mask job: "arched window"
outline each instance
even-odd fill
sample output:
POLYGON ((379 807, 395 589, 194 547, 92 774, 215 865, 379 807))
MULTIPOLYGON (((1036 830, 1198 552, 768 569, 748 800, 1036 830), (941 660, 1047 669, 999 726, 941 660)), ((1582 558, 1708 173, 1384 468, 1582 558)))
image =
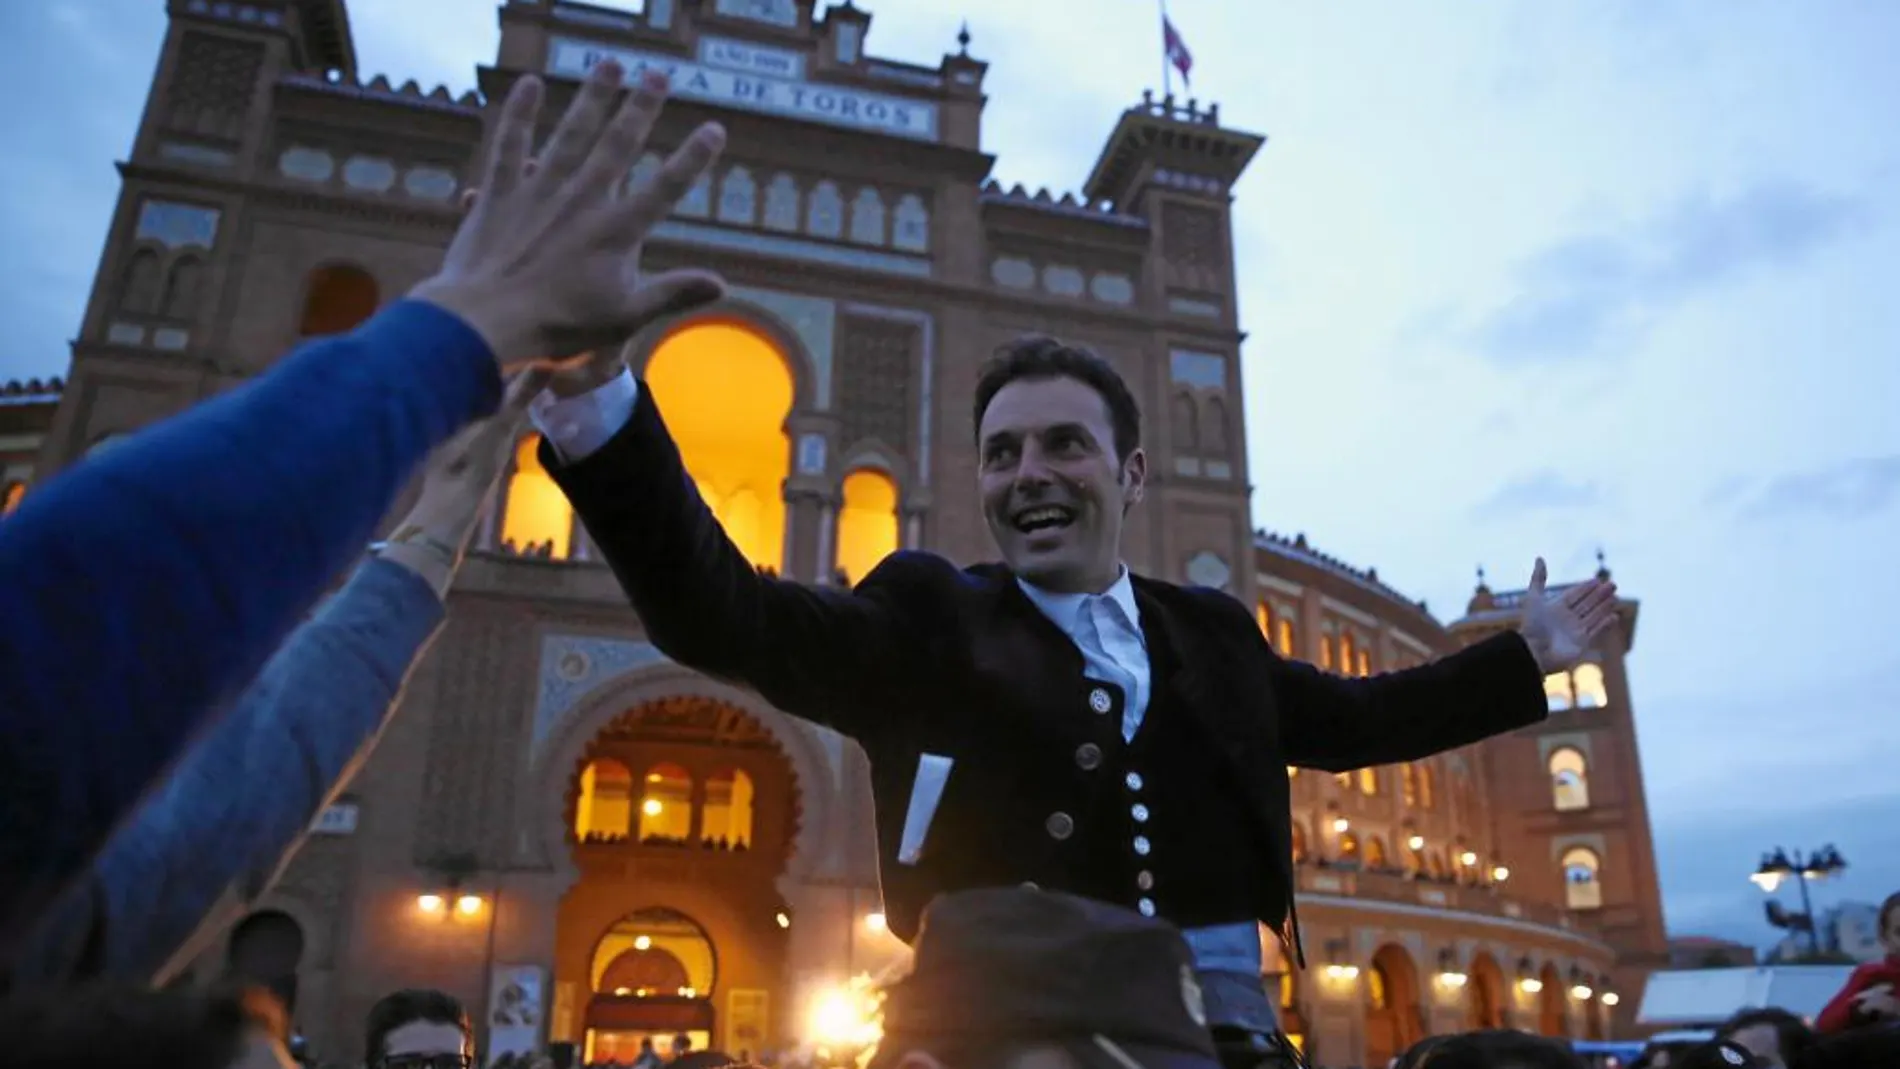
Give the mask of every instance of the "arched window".
POLYGON ((1204 455, 1224 459, 1229 453, 1229 422, 1226 406, 1220 397, 1209 397, 1204 407, 1205 415, 1201 445, 1204 455))
POLYGON ((843 205, 841 196, 835 183, 824 179, 813 187, 808 204, 807 232, 815 236, 834 239, 840 237, 843 231, 843 205))
POLYGON ((701 495, 739 551, 755 566, 780 567, 784 554, 785 506, 782 487, 790 471, 791 445, 784 426, 795 396, 791 370, 775 345, 751 326, 732 320, 700 320, 679 329, 659 344, 645 367, 645 379, 701 495))
POLYGON ((688 772, 677 764, 663 763, 648 770, 642 784, 638 839, 644 843, 687 843, 691 836, 693 783, 688 772))
POLYGON ((2 497, 0 495, 0 517, 9 514, 17 508, 23 498, 27 488, 24 480, 7 483, 2 497))
POLYGON ((299 923, 285 912, 267 910, 252 914, 239 923, 233 931, 227 950, 227 967, 230 975, 242 981, 266 986, 282 1000, 286 1010, 294 1012, 299 968, 305 947, 305 938, 299 923))
POLYGON ((509 477, 503 504, 504 509, 501 536, 504 544, 519 554, 564 559, 570 554, 573 527, 572 505, 542 465, 538 456, 539 436, 530 434, 521 439, 516 449, 513 472, 509 477))
POLYGON ((161 306, 162 314, 169 319, 188 320, 194 318, 198 300, 203 267, 202 262, 195 257, 185 256, 175 261, 166 277, 161 306))
POLYGON ((632 774, 622 762, 608 758, 590 761, 582 771, 576 805, 575 824, 575 837, 583 842, 627 838, 630 829, 634 786, 632 774))
POLYGON ((1577 665, 1572 674, 1576 708, 1583 709, 1601 708, 1608 705, 1608 696, 1603 672, 1600 666, 1594 663, 1587 662, 1577 665))
POLYGON ((919 196, 915 194, 905 194, 900 199, 893 213, 892 242, 895 247, 906 251, 922 253, 928 250, 930 241, 928 212, 919 196))
POLYGON ((1419 762, 1418 769, 1419 803, 1422 808, 1430 809, 1435 807, 1434 772, 1432 764, 1424 762, 1419 762))
POLYGON ((160 264, 158 254, 150 249, 141 249, 133 254, 127 263, 121 278, 119 304, 123 311, 136 314, 149 314, 159 311, 161 296, 160 264))
POLYGON ((1335 664, 1335 652, 1334 637, 1329 633, 1322 633, 1320 640, 1320 668, 1327 670, 1333 669, 1335 664))
POLYGON ((1262 601, 1256 606, 1256 619, 1257 625, 1269 644, 1273 642, 1274 628, 1274 621, 1272 609, 1266 602, 1262 601))
POLYGON ((1602 906, 1602 888, 1600 882, 1600 860, 1595 852, 1587 848, 1577 847, 1564 852, 1561 861, 1565 885, 1566 906, 1573 910, 1593 910, 1602 906))
POLYGON ((1364 859, 1365 867, 1369 870, 1380 870, 1386 867, 1388 861, 1386 847, 1380 836, 1372 835, 1367 837, 1364 847, 1364 859))
POLYGON ((850 240, 856 243, 870 245, 884 245, 886 240, 885 231, 886 208, 881 196, 876 189, 868 186, 860 189, 854 198, 851 209, 850 240))
POLYGON ((709 171, 701 174, 676 205, 674 211, 678 215, 696 218, 706 218, 711 214, 713 174, 709 171))
POLYGON ((756 185, 748 169, 737 165, 728 171, 722 180, 718 211, 719 221, 749 225, 754 224, 757 214, 757 196, 756 185))
POLYGON ((777 173, 766 188, 763 222, 766 228, 780 231, 795 232, 799 229, 800 209, 800 194, 796 181, 788 173, 777 173))
POLYGON ((1338 859, 1342 864, 1357 863, 1360 859, 1360 843, 1357 835, 1350 831, 1340 833, 1338 841, 1338 859))
POLYGON ((703 842, 725 848, 743 849, 751 845, 753 833, 755 792, 751 778, 742 770, 733 769, 713 775, 706 783, 706 796, 700 835, 703 842))
POLYGON ((309 337, 339 334, 351 330, 374 314, 380 302, 379 288, 373 277, 361 268, 345 264, 320 267, 312 273, 306 286, 299 330, 300 336, 309 337))
POLYGON ((1558 811, 1572 811, 1590 808, 1587 761, 1579 749, 1563 747, 1553 751, 1549 757, 1548 766, 1551 778, 1554 806, 1558 811))
POLYGON ((898 493, 895 483, 884 473, 870 469, 860 469, 846 476, 842 484, 842 503, 837 518, 836 564, 851 583, 856 584, 899 546, 898 493))
POLYGON ((1418 773, 1417 766, 1411 762, 1405 762, 1399 766, 1400 770, 1402 803, 1407 807, 1418 805, 1418 773))
POLYGON ((1372 672, 1369 651, 1362 646, 1356 653, 1356 670, 1358 675, 1362 677, 1370 676, 1372 672))
POLYGON ((1353 674, 1356 647, 1353 634, 1349 629, 1340 634, 1338 640, 1339 662, 1341 674, 1348 675, 1353 674))
POLYGON ((1278 639, 1279 651, 1283 657, 1295 656, 1296 636, 1290 613, 1283 613, 1278 620, 1278 639))
POLYGON ((1548 709, 1552 712, 1566 711, 1572 708, 1571 679, 1568 673, 1558 672, 1544 676, 1544 684, 1548 709))
MULTIPOLYGON (((625 997, 705 998, 717 982, 717 960, 713 945, 705 930, 691 918, 672 909, 656 908, 635 912, 614 924, 596 945, 589 970, 593 991, 625 997)), ((634 1051, 629 1049, 624 1060, 631 1063, 634 1051)), ((637 1043, 627 1042, 628 1047, 637 1049, 637 1043)))
POLYGON ((1379 778, 1376 768, 1366 767, 1358 770, 1357 776, 1359 789, 1364 795, 1376 795, 1379 790, 1379 778))
POLYGON ((1191 395, 1185 391, 1175 393, 1173 400, 1173 444, 1178 455, 1187 456, 1197 452, 1199 439, 1198 415, 1191 395))

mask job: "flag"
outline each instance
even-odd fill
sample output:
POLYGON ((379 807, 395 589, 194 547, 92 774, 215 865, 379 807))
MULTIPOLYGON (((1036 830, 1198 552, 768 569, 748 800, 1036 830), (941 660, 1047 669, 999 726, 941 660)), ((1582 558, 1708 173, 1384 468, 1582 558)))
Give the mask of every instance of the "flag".
POLYGON ((1167 61, 1181 74, 1184 85, 1191 86, 1190 74, 1193 63, 1191 54, 1170 20, 1163 15, 1164 47, 1167 61))

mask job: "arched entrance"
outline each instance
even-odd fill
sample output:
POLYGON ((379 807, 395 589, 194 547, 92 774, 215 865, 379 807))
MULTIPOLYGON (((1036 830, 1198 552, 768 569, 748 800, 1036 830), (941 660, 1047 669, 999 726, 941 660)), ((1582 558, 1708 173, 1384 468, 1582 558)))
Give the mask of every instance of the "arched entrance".
POLYGON ((633 912, 613 924, 598 940, 589 965, 591 994, 584 1017, 583 1053, 586 1064, 630 1064, 639 1057, 642 1041, 649 1041, 663 1053, 675 1035, 687 1035, 693 1050, 712 1050, 716 1014, 712 1002, 716 988, 718 961, 712 940, 694 918, 671 908, 651 907, 633 912))
POLYGON ((1538 1029, 1541 1034, 1552 1037, 1563 1037, 1568 1035, 1568 1030, 1565 1011, 1566 987, 1556 967, 1546 962, 1540 973, 1541 987, 1539 994, 1539 1022, 1538 1029))
POLYGON ((275 910, 265 910, 250 915, 238 924, 230 937, 227 954, 227 972, 234 979, 267 987, 281 999, 287 1011, 294 1012, 297 992, 297 975, 305 947, 305 939, 301 925, 286 913, 275 910))
POLYGON ((1408 953, 1396 944, 1387 944, 1377 951, 1366 974, 1365 995, 1366 1029, 1366 1064, 1383 1066, 1424 1036, 1416 967, 1408 953))
POLYGON ((1466 990, 1468 1027, 1473 1030, 1498 1029, 1505 1027, 1504 1002, 1503 998, 1504 982, 1501 968, 1489 953, 1479 953, 1472 961, 1466 990))
POLYGON ((799 821, 798 787, 790 761, 772 734, 746 710, 712 697, 680 695, 638 704, 609 721, 587 745, 568 776, 564 822, 577 879, 562 898, 557 919, 554 1010, 550 1020, 550 1040, 577 1042, 588 1064, 632 1063, 643 1038, 657 1037, 662 1051, 675 1034, 686 1033, 696 1049, 757 1050, 772 1044, 784 1030, 773 1018, 787 981, 788 914, 775 884, 791 856, 799 821))

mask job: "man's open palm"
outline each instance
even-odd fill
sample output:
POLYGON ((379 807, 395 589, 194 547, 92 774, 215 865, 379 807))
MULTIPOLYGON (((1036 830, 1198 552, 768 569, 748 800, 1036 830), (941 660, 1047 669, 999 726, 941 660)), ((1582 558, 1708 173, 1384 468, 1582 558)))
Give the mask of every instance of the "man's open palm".
POLYGON ((520 78, 502 106, 477 197, 450 245, 440 272, 412 293, 457 315, 481 333, 503 368, 562 359, 593 350, 614 349, 657 316, 718 298, 718 278, 701 272, 678 272, 643 282, 637 273, 641 242, 713 163, 724 144, 724 130, 715 124, 699 126, 667 159, 652 178, 623 198, 614 195, 643 152, 666 95, 666 79, 649 71, 620 102, 622 69, 610 60, 593 69, 539 156, 528 157, 544 91, 539 78, 520 78))
POLYGON ((1530 583, 1523 596, 1519 630, 1545 674, 1571 669, 1581 660, 1593 641, 1617 619, 1616 587, 1612 581, 1598 577, 1551 595, 1546 589, 1547 571, 1545 561, 1540 557, 1535 562, 1530 583))

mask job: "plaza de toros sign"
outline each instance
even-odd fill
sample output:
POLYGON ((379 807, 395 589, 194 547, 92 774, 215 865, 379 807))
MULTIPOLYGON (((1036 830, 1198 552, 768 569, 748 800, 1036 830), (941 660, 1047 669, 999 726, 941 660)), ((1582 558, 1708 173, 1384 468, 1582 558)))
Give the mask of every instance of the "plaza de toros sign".
POLYGON ((605 59, 615 59, 631 74, 648 69, 660 70, 670 78, 674 97, 932 142, 938 137, 937 106, 847 87, 807 82, 795 76, 803 71, 802 55, 733 42, 705 42, 714 47, 701 49, 701 62, 581 40, 556 38, 550 45, 547 74, 578 79, 605 59))

